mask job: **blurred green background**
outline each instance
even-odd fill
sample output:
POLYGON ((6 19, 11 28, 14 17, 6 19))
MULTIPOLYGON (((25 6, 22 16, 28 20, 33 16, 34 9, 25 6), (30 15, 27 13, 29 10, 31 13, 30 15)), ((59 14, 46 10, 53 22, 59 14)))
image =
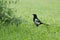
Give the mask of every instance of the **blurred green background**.
MULTIPOLYGON (((11 14, 13 14, 17 17, 19 17, 19 15, 22 19, 23 20, 21 24, 18 25, 18 27, 14 24, 15 25, 10 25, 6 26, 0 25, 0 40, 60 40, 60 0, 1 0, 0 1, 2 1, 3 7, 5 5, 6 8, 13 9, 13 13, 11 14), (45 23, 49 24, 50 26, 41 25, 38 27, 37 28, 33 22, 33 18, 32 14, 37 14, 38 18, 45 23), (48 28, 47 29, 47 27, 48 27, 48 28)), ((0 3, 1 3, 2 2, 0 2, 0 3)), ((0 9, 1 10, 1 7, 0 9)), ((5 8, 5 10, 6 10, 6 9, 5 8)), ((0 12, 1 12, 2 11, 0 11, 0 12)))

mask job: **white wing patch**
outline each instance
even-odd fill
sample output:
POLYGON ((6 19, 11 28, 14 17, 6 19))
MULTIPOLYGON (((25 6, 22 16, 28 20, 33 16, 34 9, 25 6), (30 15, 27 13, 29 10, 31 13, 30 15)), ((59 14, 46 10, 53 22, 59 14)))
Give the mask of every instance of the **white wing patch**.
POLYGON ((38 19, 35 19, 35 23, 38 24, 40 24, 40 22, 38 22, 38 19))

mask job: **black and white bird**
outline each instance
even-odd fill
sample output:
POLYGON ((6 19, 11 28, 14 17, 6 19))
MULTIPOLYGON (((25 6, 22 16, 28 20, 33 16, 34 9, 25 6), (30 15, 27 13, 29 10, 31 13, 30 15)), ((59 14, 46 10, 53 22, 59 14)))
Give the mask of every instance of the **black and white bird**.
POLYGON ((42 24, 47 25, 49 24, 46 24, 39 20, 36 14, 32 14, 33 16, 33 21, 37 27, 38 26, 42 24))

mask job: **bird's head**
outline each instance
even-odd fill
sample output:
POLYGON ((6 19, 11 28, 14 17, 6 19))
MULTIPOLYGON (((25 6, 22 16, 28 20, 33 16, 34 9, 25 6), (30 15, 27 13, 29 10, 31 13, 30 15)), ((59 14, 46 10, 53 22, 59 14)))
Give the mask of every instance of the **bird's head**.
POLYGON ((32 14, 34 16, 38 16, 36 14, 32 14))
POLYGON ((37 15, 35 14, 32 14, 36 19, 37 15))

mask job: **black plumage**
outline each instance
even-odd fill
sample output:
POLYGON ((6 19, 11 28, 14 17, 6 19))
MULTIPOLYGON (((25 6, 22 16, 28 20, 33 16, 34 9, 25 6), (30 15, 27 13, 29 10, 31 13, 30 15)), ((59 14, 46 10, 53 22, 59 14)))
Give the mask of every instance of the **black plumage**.
POLYGON ((38 26, 42 24, 47 25, 49 24, 46 24, 39 20, 36 14, 33 14, 33 21, 37 27, 38 26))

